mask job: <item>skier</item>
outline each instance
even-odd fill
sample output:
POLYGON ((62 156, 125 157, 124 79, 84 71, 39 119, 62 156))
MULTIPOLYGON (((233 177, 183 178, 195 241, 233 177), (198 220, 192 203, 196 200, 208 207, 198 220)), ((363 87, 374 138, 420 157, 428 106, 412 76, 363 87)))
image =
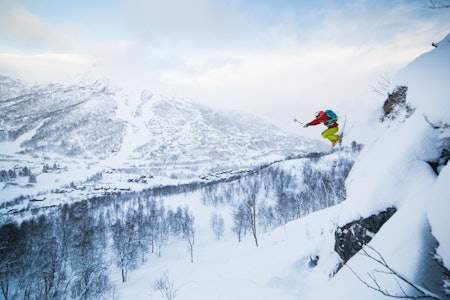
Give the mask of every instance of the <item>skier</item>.
POLYGON ((321 133, 322 137, 327 139, 331 141, 333 148, 337 142, 338 143, 341 144, 341 137, 338 133, 339 130, 337 121, 338 119, 337 115, 331 110, 324 111, 320 111, 316 113, 316 118, 312 121, 304 125, 305 128, 312 125, 317 125, 321 123, 328 127, 326 130, 321 133))

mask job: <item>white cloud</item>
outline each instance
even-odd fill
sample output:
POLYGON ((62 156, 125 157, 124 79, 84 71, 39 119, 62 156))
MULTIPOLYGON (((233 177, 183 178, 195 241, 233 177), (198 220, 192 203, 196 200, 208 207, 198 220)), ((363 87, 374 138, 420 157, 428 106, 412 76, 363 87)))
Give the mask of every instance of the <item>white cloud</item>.
POLYGON ((341 7, 332 1, 324 1, 330 5, 308 3, 308 7, 285 7, 272 18, 267 18, 277 6, 271 2, 266 8, 243 11, 245 1, 173 0, 128 0, 121 19, 116 21, 123 26, 120 36, 115 36, 114 32, 89 34, 86 25, 73 22, 61 29, 33 15, 22 7, 0 0, 1 7, 0 12, 0 23, 6 25, 0 31, 0 38, 16 46, 44 53, 46 48, 61 52, 65 47, 79 51, 66 51, 68 55, 26 56, 0 56, 0 72, 15 70, 16 74, 39 74, 43 69, 48 77, 58 78, 59 72, 90 70, 95 62, 96 69, 111 75, 114 80, 173 94, 190 97, 209 104, 246 110, 275 119, 287 128, 294 116, 307 119, 319 108, 334 106, 343 110, 350 109, 349 104, 362 106, 371 96, 371 86, 381 74, 391 73, 428 49, 432 40, 437 40, 447 34, 443 27, 445 16, 433 17, 421 15, 420 7, 395 3, 389 9, 371 1, 351 1, 349 5, 341 7))
POLYGON ((185 51, 191 49, 197 49, 215 47, 227 47, 243 38, 248 38, 248 28, 247 23, 237 9, 233 6, 233 2, 229 2, 202 0, 193 0, 189 1, 179 0, 133 0, 127 2, 128 6, 125 23, 128 30, 132 34, 142 42, 147 42, 152 43, 169 51, 173 47, 177 47, 179 51, 185 51))
POLYGON ((68 51, 73 45, 73 41, 61 30, 31 14, 26 8, 12 1, 6 0, 0 0, 0 46, 0 51, 7 52, 13 51, 25 53, 40 53, 49 51, 54 52, 56 51, 61 52, 68 51))
POLYGON ((95 64, 94 59, 76 54, 52 54, 30 55, 2 54, 0 52, 0 74, 10 76, 31 82, 60 82, 65 80, 69 77, 77 74, 85 72, 95 64))

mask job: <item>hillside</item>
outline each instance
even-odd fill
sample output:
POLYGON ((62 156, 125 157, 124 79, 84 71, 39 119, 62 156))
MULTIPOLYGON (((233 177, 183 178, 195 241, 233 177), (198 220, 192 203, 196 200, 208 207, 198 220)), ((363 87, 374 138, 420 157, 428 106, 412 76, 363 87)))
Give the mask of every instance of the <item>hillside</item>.
MULTIPOLYGON (((147 90, 138 91, 119 88, 106 79, 93 79, 87 76, 69 83, 55 83, 31 85, 12 78, 0 76, 0 164, 2 190, 0 202, 13 202, 16 197, 23 196, 48 200, 41 205, 58 204, 68 198, 79 199, 87 195, 100 194, 107 190, 140 190, 159 185, 190 182, 209 177, 226 177, 291 157, 306 155, 310 152, 320 152, 328 149, 324 143, 285 133, 276 127, 257 117, 236 112, 219 112, 188 99, 181 99, 155 94, 147 90), (61 199, 49 196, 51 190, 73 191, 74 185, 87 191, 61 199)), ((18 205, 5 203, 8 209, 22 210, 24 204, 18 205)))
MULTIPOLYGON (((446 299, 450 296, 450 242, 448 233, 450 208, 450 118, 449 114, 450 34, 433 50, 420 56, 398 73, 387 100, 395 102, 385 114, 373 128, 373 139, 360 151, 356 144, 328 153, 315 153, 264 165, 264 156, 276 152, 275 160, 289 147, 278 140, 282 135, 274 134, 270 143, 255 143, 249 136, 262 138, 272 128, 259 125, 254 128, 245 124, 260 124, 246 117, 232 122, 225 116, 191 104, 142 92, 133 106, 122 100, 108 106, 113 113, 104 117, 124 127, 120 147, 101 162, 75 157, 68 167, 50 164, 36 180, 48 186, 61 187, 66 173, 69 178, 95 176, 65 185, 63 190, 59 189, 39 193, 36 198, 18 197, 11 207, 2 207, 2 225, 0 235, 5 242, 1 248, 2 284, 11 295, 19 297, 27 293, 40 296, 98 299, 357 299, 417 298, 446 299), (202 149, 201 144, 210 141, 231 148, 211 150, 202 149), (220 156, 233 156, 233 168, 224 170, 220 156), (193 152, 198 153, 198 162, 189 155, 193 152), (135 116, 132 125, 125 116, 135 116), (185 148, 187 153, 174 151, 185 148)), ((46 120, 58 120, 60 110, 71 116, 88 102, 75 102, 69 107, 52 110, 48 116, 40 109, 32 110, 31 120, 40 119, 32 130, 13 118, 7 119, 9 145, 16 147, 51 147, 34 137, 47 127, 46 120), (13 132, 29 132, 13 139, 13 132)), ((16 100, 23 86, 8 78, 8 101, 2 104, 14 111, 13 103, 30 103, 16 100)), ((17 164, 19 155, 13 151, 4 155, 2 163, 17 164)), ((101 93, 106 102, 120 94, 101 93)), ((300 143, 298 151, 318 148, 300 143)), ((34 192, 35 184, 19 186, 34 192)), ((2 190, 12 192, 17 184, 2 190)))
MULTIPOLYGON (((130 282, 121 287, 120 292, 125 298, 142 299, 149 297, 164 299, 157 291, 148 286, 148 282, 154 282, 165 273, 173 287, 179 288, 176 299, 210 299, 216 297, 227 299, 386 299, 393 297, 409 298, 422 297, 433 299, 447 299, 449 295, 450 243, 448 236, 450 205, 450 171, 448 161, 450 157, 449 104, 450 36, 439 43, 438 48, 426 53, 404 68, 396 79, 396 84, 408 86, 407 102, 415 109, 410 115, 401 104, 390 118, 377 125, 372 143, 367 144, 357 160, 346 181, 347 192, 345 201, 333 207, 316 212, 278 228, 262 237, 258 248, 247 238, 242 244, 236 245, 226 239, 218 243, 200 242, 197 263, 191 264, 179 257, 180 251, 171 252, 168 259, 154 261, 138 271, 130 282), (346 263, 335 250, 341 246, 353 247, 353 241, 360 246, 367 244, 362 250, 356 249, 346 263), (365 223, 371 222, 391 208, 395 208, 375 231, 365 223), (349 239, 341 245, 337 237, 343 234, 349 239)), ((198 230, 201 235, 207 226, 206 212, 198 211, 198 230)), ((178 198, 181 203, 189 199, 178 198)), ((294 163, 289 168, 296 168, 294 163)))
POLYGON ((361 251, 347 262, 351 268, 343 268, 327 285, 326 291, 313 290, 306 299, 321 299, 331 295, 339 299, 358 299, 363 295, 365 299, 383 299, 382 291, 391 296, 410 297, 425 296, 443 299, 449 296, 450 241, 448 236, 450 206, 449 169, 448 165, 450 145, 449 117, 447 113, 450 108, 449 102, 450 92, 448 82, 450 75, 450 34, 435 49, 419 57, 398 73, 396 84, 408 86, 407 100, 415 110, 411 117, 405 119, 401 113, 392 121, 380 124, 380 135, 374 138, 373 143, 365 147, 346 182, 348 194, 346 199, 331 217, 341 226, 384 210, 390 207, 396 207, 397 211, 373 238, 365 252, 361 251), (388 270, 369 256, 384 259, 392 270, 388 270), (398 275, 389 274, 393 270, 415 285, 418 290, 405 283, 398 275))
POLYGON ((115 86, 105 79, 101 80, 85 79, 69 84, 52 83, 28 86, 27 84, 11 78, 0 76, 0 140, 3 154, 30 153, 37 155, 44 153, 53 153, 67 157, 91 159, 104 159, 119 156, 120 160, 141 159, 157 164, 213 163, 266 159, 271 155, 281 158, 294 154, 305 153, 313 150, 324 149, 324 145, 307 139, 286 134, 274 126, 253 116, 236 113, 221 113, 186 99, 178 99, 161 95, 156 95, 149 91, 127 91, 115 86))

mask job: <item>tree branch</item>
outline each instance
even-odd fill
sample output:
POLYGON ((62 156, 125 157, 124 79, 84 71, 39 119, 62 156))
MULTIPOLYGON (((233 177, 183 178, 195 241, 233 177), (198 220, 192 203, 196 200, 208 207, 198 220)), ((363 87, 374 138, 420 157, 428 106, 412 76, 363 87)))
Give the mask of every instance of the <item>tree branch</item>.
POLYGON ((372 282, 368 282, 360 276, 347 264, 345 264, 350 270, 358 279, 361 282, 367 287, 380 293, 384 295, 392 298, 409 299, 425 299, 423 298, 442 300, 439 296, 424 288, 414 283, 409 279, 395 270, 389 265, 380 252, 375 249, 370 245, 366 245, 362 250, 361 256, 362 255, 366 256, 378 264, 382 266, 385 270, 375 270, 371 273, 367 273, 372 282), (393 293, 387 290, 383 290, 376 277, 375 272, 387 275, 393 275, 399 287, 401 294, 393 293), (408 295, 404 288, 399 281, 399 280, 409 286, 418 293, 416 295, 408 295), (374 254, 369 253, 366 249, 370 249, 374 254))
POLYGON ((430 0, 429 3, 431 4, 427 5, 427 8, 433 9, 437 9, 450 8, 450 2, 448 1, 440 1, 430 0))

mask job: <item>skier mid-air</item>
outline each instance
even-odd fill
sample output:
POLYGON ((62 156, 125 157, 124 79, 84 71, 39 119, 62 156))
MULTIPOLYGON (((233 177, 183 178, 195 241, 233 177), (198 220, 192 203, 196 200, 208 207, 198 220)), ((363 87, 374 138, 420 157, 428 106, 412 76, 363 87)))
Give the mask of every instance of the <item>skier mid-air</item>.
POLYGON ((317 125, 321 123, 328 127, 326 130, 321 133, 322 137, 327 139, 331 141, 332 148, 337 143, 341 144, 341 137, 338 133, 339 130, 337 121, 338 119, 337 115, 331 110, 327 110, 323 111, 316 112, 316 118, 310 122, 303 125, 305 128, 312 125, 317 125))

